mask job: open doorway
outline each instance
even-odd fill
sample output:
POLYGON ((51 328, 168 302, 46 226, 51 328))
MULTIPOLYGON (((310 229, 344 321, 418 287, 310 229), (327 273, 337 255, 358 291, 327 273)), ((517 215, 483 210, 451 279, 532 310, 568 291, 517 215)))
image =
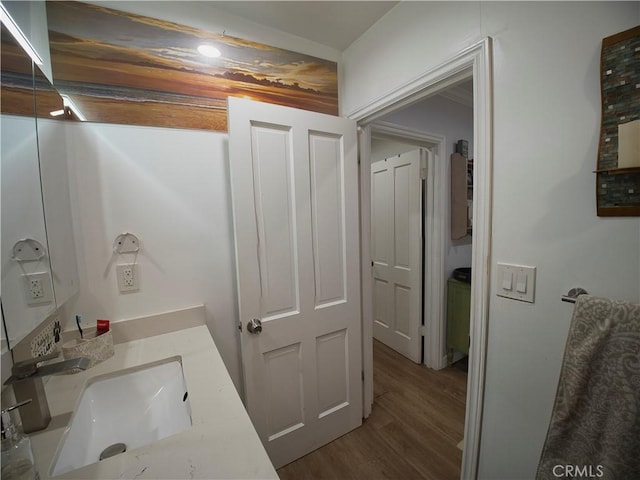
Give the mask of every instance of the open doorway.
MULTIPOLYGON (((473 241, 471 249, 472 282, 470 300, 469 362, 461 476, 466 479, 477 476, 484 390, 486 345, 490 284, 489 280, 491 229, 492 130, 491 39, 486 38, 443 63, 370 103, 350 112, 349 116, 358 120, 361 129, 360 140, 361 159, 370 159, 372 133, 376 121, 444 91, 451 86, 458 85, 469 79, 473 80, 473 146, 474 158, 473 193, 473 241)), ((361 234, 362 274, 364 398, 364 417, 370 415, 373 402, 373 286, 370 263, 371 253, 370 238, 361 234)), ((432 190, 434 210, 426 213, 426 223, 431 222, 432 229, 427 224, 426 250, 435 249, 431 258, 437 258, 445 242, 443 222, 449 221, 436 213, 442 211, 446 193, 442 187, 448 180, 441 161, 432 165, 433 180, 432 190)), ((361 232, 370 232, 371 182, 369 164, 360 169, 361 211, 361 232)), ((445 312, 441 302, 425 300, 425 307, 432 310, 425 319, 426 329, 443 327, 445 312)), ((424 278, 436 291, 445 292, 444 261, 425 272, 431 278, 424 278)), ((442 358, 447 356, 439 340, 442 335, 426 335, 429 348, 424 350, 427 361, 438 362, 438 358, 430 358, 437 353, 442 358)), ((409 132, 409 138, 415 135, 409 132)))
POLYGON ((459 214, 451 204, 462 203, 472 212, 472 173, 469 169, 469 187, 459 191, 454 181, 457 167, 453 162, 465 158, 464 176, 473 162, 473 79, 467 79, 419 102, 393 112, 376 121, 371 132, 371 233, 373 284, 373 331, 374 401, 372 418, 382 414, 392 406, 402 416, 413 417, 408 435, 438 444, 440 461, 451 468, 460 468, 462 454, 469 337, 470 276, 455 275, 463 269, 470 269, 472 253, 472 228, 465 209, 463 231, 459 232, 451 214, 459 214), (416 358, 406 347, 415 331, 422 333, 422 355, 416 358), (428 216, 440 218, 443 240, 437 249, 428 243, 434 238, 434 222, 428 216), (414 286, 422 293, 420 300, 421 315, 417 318, 411 313, 415 304, 411 296, 414 286), (420 261, 422 269, 416 283, 411 283, 410 274, 416 261, 420 261), (444 192, 444 202, 435 203, 434 188, 437 183, 444 192), (420 168, 409 170, 416 158, 421 159, 420 168), (432 430, 435 419, 443 419, 436 432, 432 430), (419 188, 420 204, 415 204, 415 188, 419 188), (425 406, 416 410, 416 402, 425 406), (436 165, 441 175, 436 179, 436 165), (429 281, 439 276, 439 282, 429 281), (409 172, 414 178, 406 179, 409 172))

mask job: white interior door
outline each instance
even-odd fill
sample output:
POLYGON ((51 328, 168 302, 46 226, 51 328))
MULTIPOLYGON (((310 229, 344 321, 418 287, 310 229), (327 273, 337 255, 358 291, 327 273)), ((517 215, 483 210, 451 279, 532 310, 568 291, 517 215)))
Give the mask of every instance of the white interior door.
POLYGON ((288 463, 359 426, 362 420, 361 339, 356 123, 348 119, 229 97, 229 149, 234 217, 242 352, 247 410, 276 468, 288 463), (260 319, 262 332, 252 334, 246 326, 251 319, 260 319))
POLYGON ((422 248, 421 167, 427 163, 424 150, 419 149, 373 163, 371 167, 372 223, 372 243, 374 291, 373 333, 375 338, 417 363, 421 362, 421 328, 422 295, 421 282, 422 248))

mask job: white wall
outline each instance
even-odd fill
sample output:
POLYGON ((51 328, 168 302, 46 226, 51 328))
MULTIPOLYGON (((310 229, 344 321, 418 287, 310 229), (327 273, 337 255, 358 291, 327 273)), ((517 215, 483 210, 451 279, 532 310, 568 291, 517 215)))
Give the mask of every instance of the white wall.
MULTIPOLYGON (((71 125, 68 130, 70 151, 69 164, 77 248, 79 255, 80 294, 62 311, 65 322, 71 322, 77 312, 83 316, 85 321, 106 318, 115 321, 160 313, 204 303, 207 311, 207 322, 236 387, 241 391, 241 368, 238 336, 234 247, 228 174, 227 135, 223 133, 97 124, 71 125), (144 247, 137 260, 142 284, 138 293, 120 294, 117 290, 114 264, 129 262, 133 257, 111 258, 112 243, 116 235, 129 230, 139 236, 144 247)), ((182 1, 93 1, 87 2, 233 36, 335 61, 341 56, 335 49, 248 21, 215 8, 214 2, 182 1)))
POLYGON ((38 147, 42 194, 45 217, 46 231, 56 304, 58 308, 74 295, 78 293, 79 287, 77 268, 76 250, 73 237, 73 223, 69 193, 66 134, 66 122, 38 117, 37 124, 38 147))
POLYGON ((533 479, 548 424, 572 309, 559 298, 572 286, 582 286, 594 294, 640 302, 640 218, 598 218, 595 213, 594 177, 600 116, 599 59, 602 38, 637 25, 640 15, 637 2, 448 3, 402 2, 344 52, 341 91, 342 111, 348 114, 435 66, 487 35, 493 37, 494 120, 494 169, 491 267, 493 279, 496 261, 538 266, 536 304, 528 304, 496 297, 493 281, 490 302, 486 388, 479 470, 480 479, 533 479))
POLYGON ((387 158, 411 151, 417 149, 416 145, 408 144, 388 139, 380 138, 372 138, 371 145, 371 163, 383 160, 387 158))
POLYGON ((79 268, 80 294, 64 306, 61 316, 68 328, 74 328, 74 314, 80 314, 90 327, 99 318, 115 321, 160 313, 202 304, 206 307, 207 323, 236 386, 240 386, 239 339, 237 335, 236 287, 226 134, 203 131, 82 123, 67 124, 71 201, 79 268), (137 257, 141 290, 122 294, 116 289, 115 264, 133 262, 134 254, 115 256, 112 249, 114 238, 122 232, 133 232, 140 239, 142 248, 137 257))
MULTIPOLYGON (((384 117, 383 121, 404 126, 412 129, 444 136, 446 148, 442 155, 442 159, 446 164, 446 179, 450 178, 450 173, 449 163, 451 154, 455 151, 454 144, 461 139, 469 140, 469 158, 473 158, 473 109, 439 96, 434 96, 398 112, 384 117)), ((451 240, 450 229, 450 221, 444 223, 446 230, 445 255, 444 262, 445 278, 449 277, 455 268, 471 266, 471 245, 472 237, 468 236, 458 240, 451 240)), ((445 210, 442 214, 444 218, 450 219, 450 182, 445 187, 447 201, 445 210)))
POLYGON ((48 302, 28 305, 24 275, 28 274, 50 272, 49 253, 41 193, 37 143, 36 123, 33 117, 8 115, 3 114, 1 118, 1 225, 2 236, 0 262, 1 280, 2 312, 6 319, 7 333, 10 346, 15 345, 49 315, 55 311, 51 283, 47 282, 46 290, 50 293, 48 302), (12 260, 14 243, 28 238, 38 241, 45 249, 46 255, 39 260, 20 262, 12 260))

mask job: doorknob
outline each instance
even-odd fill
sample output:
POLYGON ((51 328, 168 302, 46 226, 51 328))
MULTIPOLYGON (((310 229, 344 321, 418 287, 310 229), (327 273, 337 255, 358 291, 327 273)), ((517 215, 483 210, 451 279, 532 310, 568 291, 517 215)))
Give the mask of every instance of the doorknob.
POLYGON ((249 333, 254 334, 259 334, 262 330, 262 325, 260 320, 254 318, 247 323, 247 329, 249 333))

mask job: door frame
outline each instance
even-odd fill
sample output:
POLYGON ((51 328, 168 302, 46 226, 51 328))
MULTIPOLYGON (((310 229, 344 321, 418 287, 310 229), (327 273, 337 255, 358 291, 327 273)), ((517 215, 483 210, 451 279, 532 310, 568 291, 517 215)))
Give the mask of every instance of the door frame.
POLYGON ((443 217, 435 213, 444 211, 447 190, 445 188, 448 176, 447 163, 444 158, 446 138, 442 135, 422 131, 387 122, 377 121, 371 124, 371 137, 395 140, 427 149, 431 152, 427 159, 424 198, 424 209, 421 214, 424 225, 423 265, 424 275, 421 280, 421 287, 423 294, 422 312, 425 323, 422 331, 423 337, 424 359, 423 363, 429 368, 440 369, 447 367, 447 357, 444 339, 445 329, 445 299, 444 262, 445 237, 447 230, 443 217))
POLYGON ((363 410, 365 417, 370 414, 373 401, 373 388, 372 321, 373 303, 371 271, 370 267, 371 255, 370 237, 364 233, 370 231, 371 200, 370 195, 370 143, 372 124, 376 119, 422 100, 466 79, 473 78, 474 175, 472 269, 469 368, 467 390, 463 455, 461 469, 461 479, 477 478, 485 380, 487 332, 490 292, 492 189, 492 92, 492 39, 487 37, 463 50, 448 60, 378 98, 346 114, 357 121, 361 128, 360 143, 360 155, 365 161, 360 163, 361 234, 363 342, 363 410))

